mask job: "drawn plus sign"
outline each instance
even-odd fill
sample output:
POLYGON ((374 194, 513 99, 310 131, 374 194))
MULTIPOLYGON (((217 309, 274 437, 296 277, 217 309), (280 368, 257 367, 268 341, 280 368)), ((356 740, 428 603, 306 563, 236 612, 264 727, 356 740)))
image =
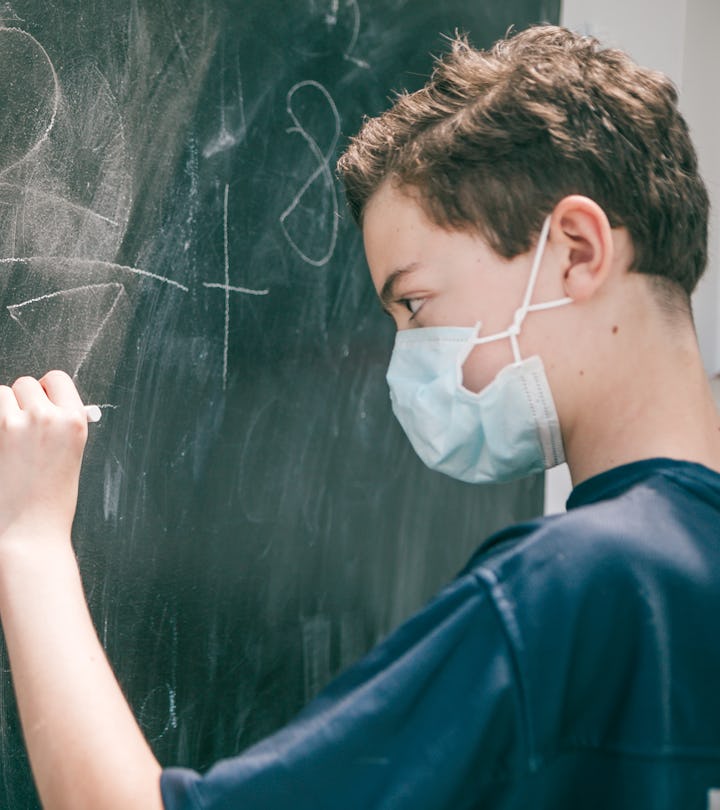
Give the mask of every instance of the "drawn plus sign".
POLYGON ((269 289, 260 290, 230 285, 229 270, 228 211, 229 184, 225 184, 224 196, 224 283, 203 282, 204 287, 224 290, 225 298, 224 337, 223 364, 223 391, 227 386, 228 352, 229 344, 230 296, 230 292, 260 296, 269 294, 269 289))

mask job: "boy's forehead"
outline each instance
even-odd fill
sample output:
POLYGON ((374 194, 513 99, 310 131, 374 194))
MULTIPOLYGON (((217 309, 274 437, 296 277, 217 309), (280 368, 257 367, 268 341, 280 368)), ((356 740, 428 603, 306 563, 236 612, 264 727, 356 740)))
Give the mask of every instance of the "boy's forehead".
POLYGON ((364 210, 363 223, 363 237, 366 256, 376 288, 379 293, 389 275, 401 269, 421 270, 427 266, 444 265, 451 255, 456 257, 459 253, 467 258, 472 257, 483 264, 494 263, 505 261, 492 250, 480 233, 443 227, 430 219, 420 199, 419 192, 385 181, 370 198, 364 210))
POLYGON ((399 188, 389 181, 385 181, 372 196, 366 205, 363 217, 363 236, 365 252, 376 289, 380 291, 388 276, 400 268, 407 268, 419 264, 423 247, 434 235, 441 236, 443 230, 429 220, 415 196, 399 188))
POLYGON ((417 194, 410 194, 390 183, 386 183, 369 199, 363 220, 363 237, 367 261, 374 286, 383 307, 388 311, 400 298, 436 295, 442 290, 461 297, 486 298, 508 293, 512 296, 520 295, 516 287, 526 277, 521 274, 507 274, 508 260, 499 256, 479 234, 468 231, 445 228, 430 220, 417 194))
POLYGON ((367 201, 364 211, 363 224, 364 228, 369 220, 374 226, 378 217, 382 218, 391 212, 396 215, 410 212, 419 207, 416 195, 398 186, 396 182, 386 178, 367 201))

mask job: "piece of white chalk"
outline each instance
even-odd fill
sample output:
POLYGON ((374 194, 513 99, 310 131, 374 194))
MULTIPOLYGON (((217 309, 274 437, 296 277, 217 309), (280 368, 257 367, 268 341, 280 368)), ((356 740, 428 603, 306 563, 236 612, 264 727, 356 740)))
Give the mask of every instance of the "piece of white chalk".
POLYGON ((87 405, 84 406, 87 417, 87 421, 90 423, 95 423, 101 420, 102 414, 100 407, 96 405, 87 405))

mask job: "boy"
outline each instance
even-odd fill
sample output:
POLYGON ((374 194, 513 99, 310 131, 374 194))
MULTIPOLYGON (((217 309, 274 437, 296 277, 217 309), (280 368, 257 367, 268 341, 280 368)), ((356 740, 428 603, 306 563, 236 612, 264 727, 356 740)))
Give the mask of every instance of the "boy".
POLYGON ((467 481, 503 480, 568 460, 575 486, 567 514, 508 528, 488 541, 453 583, 366 658, 335 681, 287 728, 203 777, 181 768, 161 771, 122 699, 89 620, 69 539, 86 428, 79 396, 66 376, 54 371, 39 382, 25 378, 0 391, 0 608, 34 777, 46 808, 429 808, 704 808, 712 805, 720 788, 720 650, 714 630, 720 604, 720 425, 695 342, 689 298, 706 260, 707 198, 672 85, 662 75, 637 67, 623 54, 559 28, 538 26, 480 53, 458 39, 425 88, 365 125, 339 163, 352 212, 361 225, 373 283, 399 330, 388 373, 394 410, 418 453, 430 466, 467 481))

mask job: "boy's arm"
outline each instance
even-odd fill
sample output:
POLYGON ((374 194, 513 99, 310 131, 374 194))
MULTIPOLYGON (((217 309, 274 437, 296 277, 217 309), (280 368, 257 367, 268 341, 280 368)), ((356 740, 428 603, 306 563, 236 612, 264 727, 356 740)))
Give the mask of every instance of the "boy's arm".
POLYGON ((113 674, 92 625, 70 540, 81 460, 88 426, 79 396, 68 375, 53 371, 39 382, 24 377, 11 388, 0 386, 0 617, 9 654, 22 725, 34 775, 45 810, 108 810, 134 808, 161 810, 160 784, 160 768, 136 723, 113 674))

